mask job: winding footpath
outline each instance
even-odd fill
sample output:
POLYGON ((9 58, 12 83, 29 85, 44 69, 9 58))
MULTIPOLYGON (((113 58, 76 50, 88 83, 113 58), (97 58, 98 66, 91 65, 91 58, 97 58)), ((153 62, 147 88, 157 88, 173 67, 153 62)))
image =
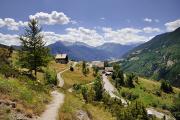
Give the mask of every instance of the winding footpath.
MULTIPOLYGON (((68 68, 66 68, 66 69, 62 71, 57 74, 58 83, 58 87, 63 87, 64 83, 64 81, 62 77, 61 78, 61 74, 70 69, 68 68)), ((77 63, 78 62, 73 62, 72 68, 73 67, 75 67, 77 63)))
POLYGON ((46 109, 40 117, 39 120, 56 120, 56 119, 58 115, 59 108, 61 107, 64 102, 64 94, 60 93, 59 92, 55 90, 56 91, 51 92, 51 93, 53 100, 49 103, 51 104, 47 105, 46 109))
MULTIPOLYGON (((122 103, 126 106, 127 106, 127 101, 125 99, 121 98, 113 93, 117 92, 117 90, 111 83, 108 79, 106 75, 104 73, 102 76, 104 84, 104 89, 108 92, 111 97, 116 97, 117 99, 121 99, 122 103)), ((164 118, 165 115, 166 120, 177 120, 171 116, 161 112, 159 112, 156 110, 152 108, 146 108, 147 114, 150 115, 155 115, 157 118, 162 119, 164 118)))
MULTIPOLYGON (((46 109, 42 114, 38 120, 56 120, 58 116, 58 112, 63 103, 64 103, 64 99, 65 95, 63 93, 59 93, 57 90, 51 92, 52 97, 52 101, 46 106, 46 109)), ((70 69, 68 68, 62 71, 57 74, 58 83, 58 87, 63 87, 64 83, 64 81, 62 77, 61 76, 62 73, 70 69)), ((74 62, 73 65, 74 68, 75 66, 77 63, 78 62, 74 62)))
POLYGON ((121 99, 122 104, 126 106, 127 105, 127 101, 125 99, 118 97, 120 96, 115 95, 115 92, 117 92, 117 90, 110 82, 105 74, 102 75, 104 84, 104 89, 108 92, 111 97, 114 97, 118 99, 121 99))
POLYGON ((161 112, 159 112, 156 110, 152 108, 146 108, 146 110, 149 116, 150 115, 155 115, 157 118, 162 119, 165 117, 165 120, 177 120, 171 116, 161 112))

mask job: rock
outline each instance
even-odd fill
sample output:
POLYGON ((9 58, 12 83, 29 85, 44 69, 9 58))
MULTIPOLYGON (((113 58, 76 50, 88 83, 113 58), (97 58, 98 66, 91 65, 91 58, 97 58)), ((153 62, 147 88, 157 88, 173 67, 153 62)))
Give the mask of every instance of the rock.
POLYGON ((169 60, 167 62, 167 67, 171 67, 174 63, 173 61, 169 60))
POLYGON ((0 104, 5 104, 6 101, 4 100, 0 100, 0 104))
POLYGON ((78 110, 76 114, 76 116, 77 120, 91 120, 88 115, 86 111, 80 110, 78 110))
POLYGON ((15 102, 11 102, 11 104, 12 108, 16 108, 16 103, 15 102))
POLYGON ((10 101, 5 101, 5 103, 4 104, 8 106, 10 105, 10 101))

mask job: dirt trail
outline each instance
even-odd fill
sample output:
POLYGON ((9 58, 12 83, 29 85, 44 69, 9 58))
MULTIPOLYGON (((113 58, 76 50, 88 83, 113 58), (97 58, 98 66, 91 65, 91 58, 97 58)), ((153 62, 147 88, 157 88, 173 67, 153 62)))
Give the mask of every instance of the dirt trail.
MULTIPOLYGON (((66 68, 66 69, 62 71, 57 74, 57 78, 59 82, 58 83, 58 87, 63 87, 64 83, 64 81, 62 77, 61 76, 62 73, 70 69, 68 68, 66 68)), ((78 62, 74 62, 72 67, 75 67, 77 63, 78 62)))
MULTIPOLYGON (((52 101, 47 105, 46 109, 42 114, 38 120, 56 120, 58 115, 58 112, 60 108, 64 102, 64 98, 66 96, 62 93, 59 93, 56 89, 55 91, 51 92, 52 97, 52 101)), ((57 74, 57 78, 59 82, 58 86, 61 87, 63 87, 64 83, 64 81, 61 76, 62 73, 70 69, 68 68, 62 71, 57 74)), ((75 66, 77 63, 78 62, 74 62, 73 65, 74 68, 75 66)))
POLYGON ((117 92, 116 88, 112 85, 105 74, 102 75, 104 84, 104 89, 108 92, 111 97, 115 97, 119 99, 121 99, 122 103, 125 105, 127 105, 127 103, 125 99, 121 98, 113 93, 117 92))
POLYGON ((58 91, 54 91, 50 94, 52 94, 52 100, 49 105, 48 104, 46 109, 40 117, 39 120, 56 120, 56 117, 57 119, 59 109, 64 102, 64 94, 58 92, 58 91))
POLYGON ((171 116, 165 114, 161 112, 159 112, 156 110, 152 108, 146 108, 147 113, 150 115, 155 115, 157 118, 162 119, 163 119, 165 115, 165 119, 168 120, 177 120, 171 116))

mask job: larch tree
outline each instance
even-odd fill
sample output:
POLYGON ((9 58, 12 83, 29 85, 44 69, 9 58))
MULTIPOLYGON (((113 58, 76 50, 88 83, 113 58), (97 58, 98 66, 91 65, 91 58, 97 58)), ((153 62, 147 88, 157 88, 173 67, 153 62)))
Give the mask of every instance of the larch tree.
POLYGON ((43 66, 47 66, 48 63, 50 59, 49 49, 46 47, 45 46, 46 43, 43 40, 43 35, 41 33, 42 30, 38 23, 38 21, 34 19, 32 19, 28 22, 28 26, 26 28, 25 26, 25 31, 23 35, 20 36, 21 46, 21 50, 19 52, 19 62, 22 67, 25 68, 29 69, 29 70, 32 74, 34 70, 35 78, 36 80, 37 76, 37 71, 43 66))

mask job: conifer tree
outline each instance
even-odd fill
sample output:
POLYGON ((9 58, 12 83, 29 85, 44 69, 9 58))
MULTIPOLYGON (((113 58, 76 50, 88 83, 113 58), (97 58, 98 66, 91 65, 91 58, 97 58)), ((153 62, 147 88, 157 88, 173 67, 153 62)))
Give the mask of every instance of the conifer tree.
POLYGON ((94 84, 95 97, 96 98, 94 99, 98 101, 102 99, 104 90, 103 87, 102 82, 99 76, 98 76, 95 81, 94 84))
POLYGON ((129 87, 134 87, 133 80, 137 77, 132 73, 128 74, 127 73, 126 85, 129 87))
POLYGON ((85 77, 89 72, 89 67, 88 69, 85 61, 83 61, 82 66, 82 72, 85 77))
POLYGON ((124 84, 124 78, 123 71, 121 69, 119 64, 115 64, 113 67, 114 71, 112 75, 112 79, 115 80, 116 87, 121 86, 125 85, 124 84))
POLYGON ((37 75, 37 70, 41 68, 40 67, 44 66, 48 66, 47 65, 50 59, 49 49, 45 47, 45 42, 43 40, 43 35, 41 33, 42 28, 38 25, 38 21, 34 19, 33 19, 29 21, 28 25, 29 26, 25 28, 25 33, 21 36, 20 37, 21 45, 21 49, 19 53, 19 62, 22 67, 25 68, 29 69, 32 75, 33 70, 35 74, 35 79, 37 75))
POLYGON ((82 86, 81 90, 83 97, 86 102, 88 102, 88 89, 86 85, 82 86))
POLYGON ((173 89, 170 83, 164 80, 161 82, 161 90, 162 90, 167 93, 169 93, 173 92, 173 89))

